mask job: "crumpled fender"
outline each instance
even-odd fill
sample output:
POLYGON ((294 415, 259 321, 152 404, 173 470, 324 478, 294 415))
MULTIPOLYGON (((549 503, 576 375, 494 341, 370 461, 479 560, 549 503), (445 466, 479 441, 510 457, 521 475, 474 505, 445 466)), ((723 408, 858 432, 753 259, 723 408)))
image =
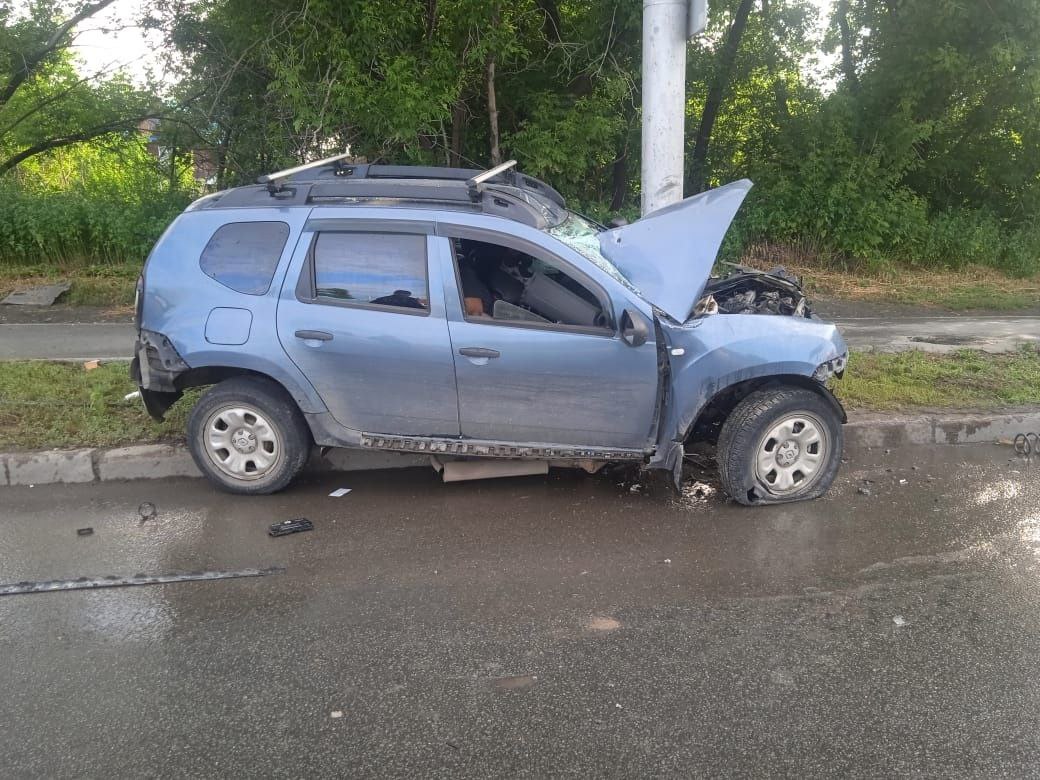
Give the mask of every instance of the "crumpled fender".
POLYGON ((834 403, 844 421, 844 409, 822 383, 813 378, 820 366, 848 354, 847 346, 835 325, 817 320, 765 315, 730 315, 720 314, 700 318, 680 327, 662 322, 662 330, 669 345, 670 375, 668 393, 658 434, 657 448, 649 467, 674 470, 681 455, 683 443, 701 412, 718 393, 746 381, 774 377, 796 377, 813 385, 834 403))

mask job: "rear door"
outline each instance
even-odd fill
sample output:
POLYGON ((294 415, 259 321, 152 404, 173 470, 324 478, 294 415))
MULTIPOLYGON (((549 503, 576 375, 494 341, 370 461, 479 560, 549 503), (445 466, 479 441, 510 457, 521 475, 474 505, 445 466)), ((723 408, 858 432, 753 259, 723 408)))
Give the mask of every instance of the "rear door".
POLYGON ((311 219, 299 244, 280 299, 277 318, 279 338, 287 354, 310 381, 338 423, 355 431, 408 435, 459 436, 459 424, 454 366, 445 313, 439 264, 430 262, 432 237, 422 225, 402 223, 390 226, 348 219, 311 219))
POLYGON ((650 339, 636 348, 621 341, 616 324, 622 316, 618 304, 590 274, 543 247, 509 234, 442 225, 446 308, 456 368, 461 433, 464 437, 497 441, 641 449, 649 447, 656 409, 658 385, 658 361, 653 324, 646 318, 650 339), (467 255, 486 251, 493 257, 497 246, 511 274, 514 262, 530 273, 522 293, 508 280, 496 275, 485 260, 476 259, 487 283, 476 284, 467 255), (514 304, 504 305, 497 301, 481 315, 479 299, 511 286, 514 304))

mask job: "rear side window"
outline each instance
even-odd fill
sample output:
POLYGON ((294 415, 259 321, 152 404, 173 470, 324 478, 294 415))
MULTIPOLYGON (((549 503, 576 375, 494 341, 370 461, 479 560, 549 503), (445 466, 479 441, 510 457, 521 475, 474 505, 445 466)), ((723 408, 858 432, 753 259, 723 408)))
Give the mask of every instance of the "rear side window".
POLYGON ((348 233, 328 232, 317 235, 313 253, 315 297, 321 300, 410 309, 429 310, 425 236, 408 234, 348 233))
POLYGON ((239 292, 252 295, 263 295, 269 290, 278 262, 286 243, 290 230, 288 224, 281 222, 241 222, 225 224, 215 232, 203 251, 200 260, 201 269, 209 276, 224 285, 239 292))

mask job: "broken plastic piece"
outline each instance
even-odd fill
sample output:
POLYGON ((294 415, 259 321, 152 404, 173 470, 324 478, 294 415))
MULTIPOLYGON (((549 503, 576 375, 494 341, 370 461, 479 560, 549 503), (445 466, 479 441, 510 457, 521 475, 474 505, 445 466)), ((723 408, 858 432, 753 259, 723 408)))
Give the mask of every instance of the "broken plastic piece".
POLYGON ((285 572, 284 567, 272 567, 264 569, 247 569, 236 571, 209 571, 178 574, 147 575, 139 574, 128 577, 107 576, 94 578, 82 577, 76 579, 35 582, 22 582, 0 585, 0 596, 58 591, 172 583, 191 581, 203 581, 247 577, 260 577, 285 572))
POLYGON ((271 525, 269 529, 269 535, 273 537, 277 537, 305 531, 313 530, 313 523, 309 520, 305 518, 296 518, 271 525))
POLYGON ((11 305, 24 305, 47 306, 52 305, 60 296, 71 288, 71 284, 67 282, 60 282, 55 284, 39 286, 13 292, 3 299, 0 303, 11 305))
POLYGON ((95 532, 92 527, 86 527, 77 529, 77 536, 86 536, 91 535, 95 532))

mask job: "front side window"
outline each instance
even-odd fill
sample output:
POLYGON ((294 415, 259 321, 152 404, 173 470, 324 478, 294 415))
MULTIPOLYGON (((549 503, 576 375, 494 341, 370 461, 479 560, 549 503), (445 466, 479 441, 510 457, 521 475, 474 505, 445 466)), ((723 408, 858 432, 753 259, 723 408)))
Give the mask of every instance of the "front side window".
POLYGON ((599 296, 572 275, 547 258, 534 256, 504 245, 468 239, 455 239, 455 254, 465 316, 472 321, 493 321, 598 330, 610 328, 610 316, 599 296))
POLYGON ((313 255, 315 296, 318 300, 349 302, 367 305, 423 310, 429 310, 426 246, 426 236, 405 234, 349 233, 319 233, 315 242, 313 255))
POLYGON ((268 291, 290 231, 288 224, 281 222, 240 222, 223 225, 212 236, 200 256, 200 266, 204 273, 229 288, 242 293, 253 295, 265 295, 268 291))

